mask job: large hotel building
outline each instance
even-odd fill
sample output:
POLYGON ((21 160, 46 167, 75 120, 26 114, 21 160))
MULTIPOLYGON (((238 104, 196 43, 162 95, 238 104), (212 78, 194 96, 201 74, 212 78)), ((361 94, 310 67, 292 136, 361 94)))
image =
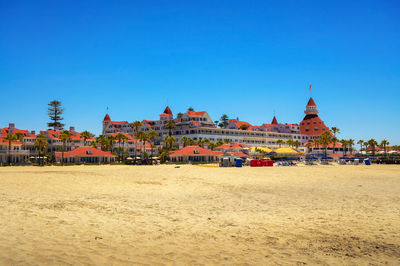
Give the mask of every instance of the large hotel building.
MULTIPOLYGON (((178 142, 183 136, 197 140, 209 139, 214 142, 221 140, 228 140, 233 143, 243 143, 249 146, 276 147, 278 140, 297 140, 303 145, 314 138, 318 138, 322 132, 330 130, 318 116, 318 110, 313 98, 310 98, 306 106, 305 117, 300 123, 284 124, 279 123, 274 115, 271 123, 265 123, 261 125, 252 125, 248 122, 231 119, 226 127, 220 128, 216 125, 206 111, 197 112, 193 111, 187 112, 179 117, 174 117, 171 109, 167 106, 162 114, 160 114, 158 120, 143 120, 141 130, 147 132, 154 130, 159 134, 158 144, 161 142, 162 138, 169 135, 169 131, 165 126, 168 120, 173 120, 176 126, 171 132, 178 142)), ((104 135, 112 135, 119 132, 129 134, 134 133, 130 123, 127 121, 112 121, 108 113, 102 123, 104 135)))
MULTIPOLYGON (((165 126, 168 120, 173 120, 176 126, 171 132, 179 144, 183 136, 196 140, 201 140, 208 139, 213 142, 229 140, 232 144, 236 143, 244 144, 251 147, 269 147, 273 148, 278 146, 277 140, 297 140, 303 145, 313 139, 319 137, 321 133, 330 130, 319 117, 317 107, 313 99, 311 97, 306 105, 305 116, 300 123, 286 124, 279 123, 275 116, 273 118, 271 122, 260 125, 252 125, 248 122, 231 119, 226 127, 220 128, 216 125, 206 111, 195 112, 191 111, 174 118, 172 111, 167 105, 164 112, 160 114, 158 120, 143 120, 140 130, 147 132, 153 130, 157 132, 159 136, 156 145, 162 144, 162 139, 170 133, 165 126)), ((34 144, 38 135, 33 131, 25 130, 16 128, 14 124, 10 123, 8 127, 0 128, 0 163, 6 163, 10 153, 12 163, 19 163, 26 162, 38 155, 38 153, 34 144), (14 141, 10 143, 5 139, 8 133, 14 134, 19 133, 23 135, 22 141, 14 141)), ((145 150, 148 152, 157 152, 157 147, 151 147, 150 142, 142 142, 135 140, 132 136, 134 132, 131 125, 128 121, 112 121, 108 113, 102 123, 102 134, 115 136, 118 133, 124 133, 129 138, 122 144, 124 149, 131 155, 135 154, 135 150, 145 150)), ((48 143, 46 150, 48 154, 55 154, 62 150, 62 141, 60 140, 61 130, 46 130, 39 133, 45 136, 48 143)), ((79 147, 87 147, 94 138, 90 138, 85 141, 80 132, 75 131, 74 127, 70 127, 71 136, 71 140, 67 142, 66 151, 74 150, 79 147)), ((341 145, 337 142, 336 147, 336 151, 340 150, 341 145)))

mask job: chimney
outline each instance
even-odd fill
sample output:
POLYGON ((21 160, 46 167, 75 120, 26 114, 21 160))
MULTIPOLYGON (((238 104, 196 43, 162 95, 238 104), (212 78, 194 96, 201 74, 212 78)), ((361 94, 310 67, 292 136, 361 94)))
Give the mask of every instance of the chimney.
POLYGON ((9 133, 13 134, 14 133, 15 125, 14 123, 9 123, 9 133))
POLYGON ((71 126, 69 130, 73 136, 77 136, 76 135, 75 127, 71 126))
POLYGON ((101 144, 97 144, 97 149, 101 150, 101 144))
POLYGON ((33 135, 35 135, 35 130, 32 130, 31 133, 33 135))

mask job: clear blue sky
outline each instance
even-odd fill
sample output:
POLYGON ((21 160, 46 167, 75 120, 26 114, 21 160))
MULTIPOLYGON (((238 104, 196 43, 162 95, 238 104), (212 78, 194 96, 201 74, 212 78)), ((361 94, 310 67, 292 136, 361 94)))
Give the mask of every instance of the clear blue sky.
POLYGON ((301 122, 309 95, 308 86, 312 84, 314 98, 327 125, 339 127, 342 131, 341 138, 387 139, 393 144, 400 144, 400 5, 398 1, 165 1, 0 1, 0 86, 1 92, 0 127, 7 126, 9 122, 15 122, 18 128, 45 129, 47 120, 46 108, 49 101, 57 99, 63 102, 65 109, 65 123, 97 134, 101 133, 101 122, 109 105, 112 120, 129 120, 156 119, 165 107, 167 99, 174 114, 184 111, 191 106, 198 110, 206 110, 215 121, 224 113, 256 124, 271 122, 274 108, 279 122, 301 122))

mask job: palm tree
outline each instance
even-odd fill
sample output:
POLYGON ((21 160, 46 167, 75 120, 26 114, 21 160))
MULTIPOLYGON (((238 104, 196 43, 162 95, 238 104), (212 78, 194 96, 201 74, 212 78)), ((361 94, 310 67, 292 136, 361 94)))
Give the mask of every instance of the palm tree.
POLYGON ((22 143, 24 138, 25 138, 25 135, 22 133, 19 132, 15 133, 16 140, 22 143))
POLYGON ((232 141, 229 139, 224 139, 224 143, 227 144, 228 144, 232 141))
POLYGON ((194 139, 190 138, 189 139, 189 145, 193 146, 194 144, 195 146, 196 142, 194 139))
POLYGON ((132 137, 136 138, 135 139, 135 143, 134 158, 135 156, 134 160, 136 164, 137 146, 137 140, 138 140, 136 136, 136 134, 141 126, 143 125, 142 122, 138 121, 134 121, 131 125, 132 128, 134 133, 132 134, 132 137))
POLYGON ((183 136, 180 141, 183 145, 183 147, 187 147, 186 146, 189 142, 189 138, 185 136, 183 136))
POLYGON ((44 153, 46 146, 47 148, 48 143, 45 136, 43 134, 39 134, 41 135, 38 135, 34 144, 37 150, 38 150, 39 160, 39 164, 41 160, 41 165, 44 165, 44 153))
MULTIPOLYGON (((121 156, 121 150, 123 150, 123 149, 125 142, 128 138, 125 134, 119 133, 115 136, 115 138, 118 142, 119 146, 118 153, 118 159, 120 162, 122 157, 122 161, 123 159, 123 155, 121 156), (122 149, 121 148, 121 142, 123 146, 122 149)), ((123 151, 122 153, 123 154, 123 151)))
POLYGON ((340 141, 339 140, 337 137, 333 136, 331 140, 333 144, 333 153, 335 153, 335 151, 336 143, 340 141))
POLYGON ((194 110, 194 108, 190 107, 187 109, 187 112, 193 112, 194 110))
POLYGON ((309 142, 312 142, 314 145, 314 149, 318 148, 319 151, 320 141, 320 139, 314 139, 309 142))
POLYGON ((140 131, 138 132, 137 132, 136 136, 142 143, 143 147, 142 147, 143 149, 141 158, 143 159, 144 157, 145 148, 146 140, 148 139, 148 135, 144 131, 140 131))
POLYGON ((170 136, 166 136, 163 141, 167 144, 167 150, 168 148, 168 144, 169 146, 169 150, 171 150, 173 145, 176 141, 176 139, 174 137, 170 136))
POLYGON ((211 140, 209 144, 208 143, 208 147, 210 150, 214 150, 215 146, 216 148, 216 143, 212 142, 211 140))
POLYGON ((216 143, 216 145, 217 147, 223 145, 224 143, 222 140, 218 140, 216 143))
POLYGON ((287 140, 286 143, 290 146, 288 147, 292 147, 294 145, 294 141, 291 139, 287 140))
POLYGON ((360 151, 362 151, 362 148, 364 144, 364 141, 362 140, 360 140, 356 143, 360 145, 360 151))
POLYGON ((352 147, 354 144, 354 139, 349 139, 347 142, 348 145, 350 150, 350 156, 352 153, 352 147))
POLYGON ((390 143, 385 139, 381 141, 380 146, 380 147, 384 149, 384 153, 386 157, 387 154, 387 147, 390 143))
POLYGON ((174 120, 169 120, 165 123, 164 128, 169 130, 169 136, 173 135, 172 134, 172 130, 176 128, 176 124, 175 124, 174 120))
POLYGON ((180 119, 183 117, 183 113, 180 112, 177 114, 177 118, 180 119))
POLYGON ((378 144, 376 140, 375 139, 371 139, 367 141, 368 146, 372 148, 372 154, 375 155, 375 148, 378 144))
POLYGON ((62 165, 64 165, 64 153, 67 141, 70 141, 71 139, 72 134, 68 130, 64 130, 60 135, 60 140, 61 140, 63 145, 62 150, 62 165))
POLYGON ((148 137, 150 141, 151 147, 151 165, 153 162, 153 150, 155 147, 155 140, 158 136, 158 133, 156 131, 152 130, 148 133, 148 137))
POLYGON ((327 149, 328 145, 332 142, 332 137, 330 132, 328 131, 324 131, 326 132, 323 132, 320 136, 319 140, 322 145, 324 149, 324 155, 326 158, 327 154, 327 149))
POLYGON ((277 146, 278 144, 280 149, 281 145, 285 142, 283 140, 279 139, 276 141, 277 146))
POLYGON ((202 146, 204 142, 203 140, 199 139, 196 144, 199 146, 202 146))
POLYGON ((293 146, 297 148, 296 149, 301 145, 300 141, 296 140, 294 141, 293 142, 293 146))
POLYGON ((115 137, 110 135, 111 136, 107 136, 107 148, 112 152, 114 152, 114 147, 115 137))
POLYGON ((336 134, 340 134, 340 129, 336 127, 332 127, 330 130, 330 132, 334 135, 334 139, 332 139, 333 145, 333 154, 335 151, 336 142, 340 141, 336 138, 336 134))
POLYGON ((109 143, 108 138, 104 135, 99 135, 96 139, 96 144, 100 144, 101 150, 104 150, 102 151, 108 150, 109 143))
POLYGON ((339 141, 342 145, 343 151, 343 155, 346 156, 347 152, 348 140, 342 139, 339 141))
POLYGON ((93 134, 88 131, 83 131, 82 133, 81 131, 80 138, 83 138, 84 140, 84 145, 85 147, 87 143, 87 139, 89 139, 93 137, 93 134))
POLYGON ((308 150, 307 149, 308 152, 308 154, 313 145, 312 141, 308 141, 310 142, 307 142, 305 146, 306 146, 308 150))
POLYGON ((12 142, 18 141, 17 140, 17 139, 16 135, 12 134, 13 133, 8 133, 3 139, 6 141, 8 141, 8 163, 10 166, 11 162, 11 146, 12 142))

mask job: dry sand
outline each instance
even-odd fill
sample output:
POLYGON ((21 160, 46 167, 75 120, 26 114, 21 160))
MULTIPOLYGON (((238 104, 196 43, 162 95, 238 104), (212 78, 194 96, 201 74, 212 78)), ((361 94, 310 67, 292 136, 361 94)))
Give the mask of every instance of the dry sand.
POLYGON ((195 166, 141 166, 101 166, 25 167, 0 168, 0 264, 50 264, 54 265, 73 264, 249 264, 265 265, 270 264, 400 264, 400 166, 327 166, 252 168, 210 168, 195 166))

